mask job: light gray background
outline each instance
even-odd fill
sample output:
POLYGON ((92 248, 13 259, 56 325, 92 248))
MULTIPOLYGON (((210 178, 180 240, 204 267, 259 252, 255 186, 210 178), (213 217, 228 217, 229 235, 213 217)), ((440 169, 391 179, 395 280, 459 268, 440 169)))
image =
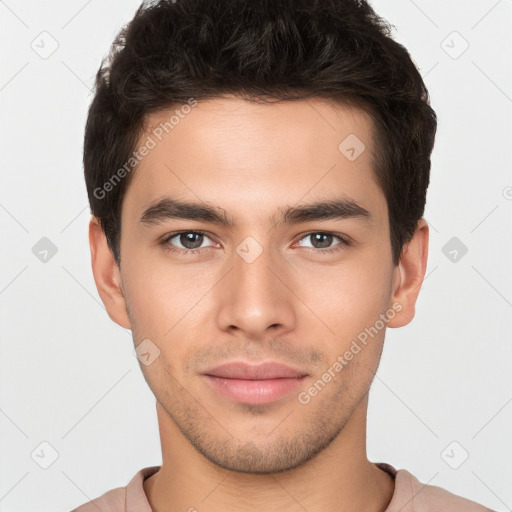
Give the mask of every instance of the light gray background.
MULTIPOLYGON (((94 76, 116 33, 133 15, 139 1, 46 1, 0 1, 1 58, 0 97, 2 108, 0 167, 3 176, 0 192, 0 225, 2 232, 0 279, 1 348, 0 361, 0 511, 66 511, 112 488, 125 485, 140 468, 162 463, 154 399, 142 376, 129 332, 110 321, 98 296, 92 276, 87 235, 89 213, 81 160, 84 123, 94 76), (31 249, 45 236, 58 248, 42 262, 31 249), (40 467, 51 463, 54 449, 59 457, 46 469, 40 467)), ((439 122, 426 214, 431 230, 429 265, 413 323, 401 329, 388 329, 382 363, 370 394, 368 458, 408 469, 423 482, 443 487, 498 510, 511 510, 512 502, 512 385, 512 314, 512 221, 512 142, 511 0, 448 1, 374 0, 373 7, 396 27, 395 38, 407 46, 426 81, 439 122), (442 249, 455 236, 455 245, 442 249), (469 250, 462 256, 461 243, 469 250)))

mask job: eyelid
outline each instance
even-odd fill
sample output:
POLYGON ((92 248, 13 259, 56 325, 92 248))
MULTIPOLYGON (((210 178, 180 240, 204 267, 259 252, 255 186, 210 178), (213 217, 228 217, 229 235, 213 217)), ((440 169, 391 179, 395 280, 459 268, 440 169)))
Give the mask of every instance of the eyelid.
POLYGON ((311 249, 317 252, 327 252, 336 250, 340 246, 348 246, 352 245, 353 241, 349 236, 342 233, 320 230, 313 230, 306 233, 299 235, 301 237, 292 245, 296 245, 305 238, 311 235, 316 234, 322 234, 334 236, 340 240, 340 243, 328 248, 320 249, 312 247, 306 247, 307 249, 311 249))
POLYGON ((193 249, 185 249, 178 247, 173 246, 169 249, 169 245, 173 245, 170 242, 172 239, 182 234, 191 234, 189 233, 199 234, 211 240, 214 244, 216 243, 208 232, 200 230, 183 230, 179 231, 168 233, 162 238, 160 242, 164 247, 165 249, 178 252, 187 253, 198 253, 203 250, 214 245, 193 249))
MULTIPOLYGON (((172 239, 182 234, 188 234, 192 233, 196 234, 200 234, 211 240, 215 244, 214 240, 212 240, 212 236, 207 232, 202 230, 182 230, 165 234, 160 243, 163 246, 165 250, 183 254, 198 254, 212 246, 202 247, 194 249, 184 249, 170 245, 172 239)), ((298 241, 293 243, 292 247, 296 245, 305 238, 314 234, 322 234, 334 236, 340 240, 341 242, 332 247, 324 248, 304 247, 317 253, 331 253, 340 250, 344 247, 352 246, 353 240, 349 237, 342 233, 318 230, 313 230, 308 232, 300 234, 298 241)))

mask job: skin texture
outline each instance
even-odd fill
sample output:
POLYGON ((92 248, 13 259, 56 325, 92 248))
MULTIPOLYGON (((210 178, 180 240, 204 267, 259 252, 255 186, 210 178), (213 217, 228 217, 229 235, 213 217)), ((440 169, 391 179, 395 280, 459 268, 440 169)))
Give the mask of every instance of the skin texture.
MULTIPOLYGON (((300 388, 307 391, 351 346, 354 339, 395 305, 400 308, 387 323, 387 327, 400 327, 412 321, 416 301, 426 269, 429 225, 422 218, 398 265, 393 267, 386 200, 372 172, 372 121, 363 111, 318 99, 259 105, 229 96, 200 102, 138 164, 122 206, 121 269, 117 267, 96 218, 92 218, 89 232, 94 279, 111 320, 132 331, 136 347, 148 337, 161 353, 149 366, 140 364, 145 378, 155 396, 163 456, 162 469, 143 483, 153 511, 162 512, 195 509, 202 511, 385 511, 395 487, 390 477, 366 459, 366 417, 369 390, 383 347, 385 328, 381 329, 307 404, 300 403, 295 392, 270 404, 254 406, 238 403, 211 390, 200 372, 224 362, 239 360, 254 363, 276 360, 308 373, 300 388), (140 223, 139 218, 150 203, 165 196, 221 207, 235 224, 233 228, 198 220, 172 219, 156 224, 140 223), (356 218, 305 221, 291 226, 274 223, 282 208, 342 197, 352 199, 372 213, 372 223, 356 218), (180 254, 165 250, 162 241, 174 232, 204 230, 200 253, 180 254), (367 148, 352 162, 337 147, 350 134, 355 134, 367 148), (247 237, 254 237, 263 252, 249 264, 236 250, 247 237), (344 245, 339 237, 315 246, 312 233, 339 233, 351 239, 351 245, 344 245), (332 253, 323 253, 324 247, 340 249, 332 253)), ((154 127, 169 118, 169 111, 151 115, 143 141, 154 127)), ((177 236, 166 244, 177 249, 195 247, 177 236)))

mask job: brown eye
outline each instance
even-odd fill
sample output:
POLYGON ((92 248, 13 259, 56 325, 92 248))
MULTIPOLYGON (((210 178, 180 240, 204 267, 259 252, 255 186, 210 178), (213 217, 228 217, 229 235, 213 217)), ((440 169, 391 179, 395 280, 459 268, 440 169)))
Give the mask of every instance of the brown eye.
POLYGON ((348 243, 340 236, 330 233, 318 232, 314 232, 306 235, 300 240, 299 245, 305 247, 310 247, 310 248, 323 250, 330 249, 336 249, 338 245, 347 245, 348 243), (310 240, 310 245, 302 245, 300 242, 310 240), (336 238, 342 243, 335 244, 334 246, 332 245, 336 238))
POLYGON ((191 233, 181 233, 179 236, 179 241, 185 249, 195 249, 201 246, 205 235, 198 233, 189 232, 191 233))
MULTIPOLYGON (((195 231, 184 231, 171 234, 162 241, 164 248, 172 251, 186 253, 198 252, 209 247, 208 245, 202 246, 206 240, 210 240, 204 233, 195 231)), ((210 244, 211 247, 214 244, 210 244)))
POLYGON ((316 234, 308 235, 310 238, 312 242, 313 247, 318 248, 329 248, 333 240, 333 236, 329 234, 323 233, 314 233, 316 234))

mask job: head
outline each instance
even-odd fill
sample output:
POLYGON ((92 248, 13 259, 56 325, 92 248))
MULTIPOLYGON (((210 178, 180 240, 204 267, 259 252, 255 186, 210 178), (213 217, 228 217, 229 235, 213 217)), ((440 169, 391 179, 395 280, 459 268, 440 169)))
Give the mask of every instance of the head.
POLYGON ((386 328, 403 326, 413 319, 415 303, 426 267, 429 228, 423 218, 437 120, 423 82, 406 49, 391 39, 389 26, 363 1, 180 0, 155 2, 141 6, 128 26, 121 31, 97 74, 96 89, 87 120, 84 148, 85 175, 91 210, 90 238, 94 278, 111 319, 132 331, 135 344, 150 348, 152 363, 140 365, 161 411, 202 455, 222 467, 244 472, 263 473, 294 468, 313 458, 352 424, 363 425, 362 408, 380 359, 386 328), (274 360, 288 365, 304 374, 297 392, 266 403, 242 403, 215 392, 204 375, 220 364, 241 360, 253 364, 274 360), (278 424, 289 411, 290 419, 278 424))

